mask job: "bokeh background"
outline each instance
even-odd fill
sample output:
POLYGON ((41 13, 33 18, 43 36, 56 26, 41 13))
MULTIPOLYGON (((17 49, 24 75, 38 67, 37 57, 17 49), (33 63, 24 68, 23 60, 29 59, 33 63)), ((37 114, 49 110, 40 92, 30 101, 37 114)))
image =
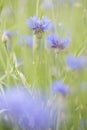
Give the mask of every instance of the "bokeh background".
POLYGON ((52 94, 51 89, 50 91, 50 86, 54 81, 59 80, 63 80, 71 89, 71 94, 66 97, 68 110, 68 114, 67 116, 68 120, 64 122, 60 130, 87 130, 87 99, 86 101, 87 95, 87 63, 84 68, 73 70, 68 67, 66 63, 66 59, 67 55, 72 53, 76 56, 85 56, 87 59, 87 0, 48 0, 50 1, 42 0, 0 0, 0 89, 14 86, 21 85, 25 87, 28 86, 33 89, 37 89, 38 93, 40 91, 47 95, 52 94), (41 18, 43 16, 47 16, 51 21, 51 23, 55 26, 51 26, 50 30, 43 35, 42 39, 39 41, 41 45, 39 49, 33 54, 32 44, 34 36, 33 31, 28 27, 26 22, 28 18, 37 15, 41 18), (49 48, 46 38, 49 33, 55 33, 63 37, 70 36, 70 42, 69 46, 62 51, 60 50, 56 55, 54 50, 49 48), (3 34, 4 30, 10 31, 11 36, 8 40, 7 44, 3 42, 3 34))

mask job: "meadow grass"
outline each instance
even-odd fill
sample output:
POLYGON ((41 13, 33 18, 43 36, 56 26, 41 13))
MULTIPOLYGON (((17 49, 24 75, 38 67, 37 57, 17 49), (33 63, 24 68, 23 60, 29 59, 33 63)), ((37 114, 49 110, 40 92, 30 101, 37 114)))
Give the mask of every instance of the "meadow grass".
POLYGON ((68 119, 61 125, 60 130, 86 130, 87 128, 87 123, 81 123, 81 121, 87 120, 87 100, 86 102, 87 94, 87 65, 85 68, 77 70, 70 70, 66 64, 65 59, 67 55, 72 53, 76 56, 80 56, 82 55, 87 56, 87 5, 87 1, 85 0, 74 1, 73 5, 70 5, 68 0, 65 3, 56 5, 51 7, 52 8, 44 9, 42 7, 42 0, 0 0, 0 89, 7 87, 11 87, 12 85, 17 86, 19 83, 19 85, 23 85, 25 87, 30 87, 31 89, 35 89, 40 90, 47 95, 51 94, 50 85, 51 85, 53 81, 59 80, 63 80, 66 84, 68 84, 72 91, 71 94, 66 97, 66 99, 68 103, 68 113, 67 117, 68 119), (52 30, 45 33, 42 38, 37 41, 38 47, 35 49, 30 46, 26 45, 25 40, 22 46, 19 44, 19 40, 20 36, 27 35, 27 36, 31 35, 33 37, 33 41, 36 42, 35 35, 34 35, 32 30, 27 26, 26 22, 29 17, 34 16, 34 15, 38 15, 39 17, 46 16, 48 17, 55 26, 55 30, 52 30), (49 33, 50 35, 50 32, 55 33, 62 36, 63 37, 70 36, 70 43, 68 47, 61 51, 61 50, 56 54, 54 50, 49 48, 48 45, 46 38, 49 33), (3 30, 8 30, 16 33, 8 42, 11 48, 10 50, 8 49, 7 44, 2 41, 3 30), (20 60, 18 63, 18 59, 20 60))

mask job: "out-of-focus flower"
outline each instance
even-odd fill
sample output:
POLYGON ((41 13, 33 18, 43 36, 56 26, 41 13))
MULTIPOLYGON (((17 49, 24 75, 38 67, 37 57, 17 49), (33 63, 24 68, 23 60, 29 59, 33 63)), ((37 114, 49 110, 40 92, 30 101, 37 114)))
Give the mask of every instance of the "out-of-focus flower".
POLYGON ((21 37, 20 35, 19 41, 19 45, 23 45, 24 43, 29 46, 31 46, 29 47, 33 46, 33 37, 31 36, 22 35, 21 37))
MULTIPOLYGON (((0 111, 1 111, 3 112, 2 113, 0 113, 0 114, 4 114, 10 117, 11 117, 11 118, 16 125, 18 124, 19 125, 24 129, 22 130, 29 130, 27 129, 38 130, 48 130, 50 126, 49 125, 49 119, 50 121, 49 114, 49 110, 44 100, 42 100, 42 98, 38 96, 35 96, 38 94, 30 95, 31 94, 27 91, 28 90, 20 87, 18 88, 13 87, 15 88, 13 88, 6 90, 5 90, 4 94, 1 94, 0 97, 0 111), (2 111, 2 110, 6 110, 4 111, 2 111)), ((10 123, 8 119, 7 121, 10 123)))
POLYGON ((44 0, 42 3, 42 9, 48 10, 52 8, 53 7, 53 3, 52 0, 46 1, 48 0, 44 0))
POLYGON ((50 1, 44 0, 42 3, 41 8, 42 6, 42 9, 48 10, 53 8, 57 8, 60 4, 62 6, 67 4, 70 3, 68 4, 73 5, 74 1, 75 0, 67 0, 69 1, 65 0, 53 0, 55 1, 49 0, 50 1))
POLYGON ((70 0, 69 3, 70 1, 70 5, 74 5, 74 0, 70 0))
POLYGON ((85 67, 86 63, 86 61, 85 57, 81 56, 77 57, 72 54, 68 56, 66 60, 66 64, 73 70, 81 69, 81 68, 85 67))
POLYGON ((10 31, 4 30, 2 36, 2 42, 5 43, 12 37, 12 33, 10 31))
POLYGON ((53 31, 55 30, 55 27, 53 23, 52 22, 49 26, 48 30, 52 32, 53 31))
POLYGON ((55 5, 62 4, 60 5, 65 5, 69 3, 71 5, 75 4, 74 3, 74 0, 67 0, 69 1, 65 0, 67 1, 63 0, 54 0, 55 4, 55 5))
POLYGON ((5 43, 9 41, 12 37, 13 36, 17 35, 17 32, 7 31, 9 30, 4 30, 2 34, 2 42, 5 43))
POLYGON ((34 34, 36 34, 38 38, 41 38, 43 32, 47 30, 48 29, 50 24, 50 20, 45 16, 41 17, 43 18, 41 19, 36 16, 32 17, 31 17, 27 20, 27 24, 33 31, 34 29, 34 34))
POLYGON ((23 60, 21 58, 17 58, 17 60, 16 65, 19 66, 23 64, 23 60))
POLYGON ((67 47, 70 42, 70 38, 68 36, 66 39, 62 39, 57 36, 56 34, 50 34, 47 38, 47 40, 51 45, 52 48, 57 48, 61 50, 67 47))
POLYGON ((87 119, 85 119, 81 118, 80 120, 79 129, 77 130, 83 130, 87 129, 87 119))
POLYGON ((65 84, 64 85, 63 81, 59 81, 61 80, 57 81, 56 81, 52 83, 52 91, 56 93, 60 93, 65 96, 66 95, 71 92, 70 88, 65 84))

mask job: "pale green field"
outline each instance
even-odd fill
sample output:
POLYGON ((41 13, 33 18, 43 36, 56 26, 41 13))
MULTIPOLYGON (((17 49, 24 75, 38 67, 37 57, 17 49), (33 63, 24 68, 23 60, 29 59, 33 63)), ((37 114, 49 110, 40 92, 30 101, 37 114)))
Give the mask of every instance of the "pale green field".
POLYGON ((73 53, 77 56, 78 56, 82 55, 87 56, 87 0, 82 0, 79 2, 74 2, 74 5, 71 6, 67 1, 65 4, 60 4, 56 6, 53 6, 53 8, 46 10, 47 9, 42 9, 41 4, 41 0, 0 0, 0 87, 9 87, 13 85, 17 85, 19 84, 25 86, 25 87, 30 86, 31 86, 33 90, 35 87, 38 91, 40 90, 49 95, 50 91, 49 92, 49 87, 53 81, 58 80, 64 80, 65 83, 69 85, 72 90, 72 94, 67 96, 66 99, 68 103, 69 115, 68 120, 64 122, 65 123, 61 126, 63 127, 57 130, 87 130, 87 99, 86 101, 87 95, 87 67, 81 70, 79 70, 73 71, 68 69, 65 62, 65 58, 67 54, 73 53), (62 36, 66 36, 68 35, 70 36, 71 42, 67 49, 66 47, 63 51, 59 51, 59 52, 56 58, 55 53, 54 51, 49 49, 50 48, 45 48, 45 45, 47 45, 46 36, 51 32, 49 31, 47 32, 40 41, 41 44, 42 42, 42 48, 37 49, 34 53, 32 49, 32 48, 27 46, 25 42, 23 45, 19 45, 19 39, 21 35, 32 35, 33 37, 33 31, 27 26, 26 21, 30 16, 32 16, 36 15, 37 13, 39 17, 44 16, 46 16, 50 18, 53 24, 57 25, 55 32, 56 33, 62 36), (2 38, 3 30, 7 30, 17 32, 17 35, 15 36, 9 41, 11 46, 11 50, 6 49, 5 43, 2 42, 2 38), (83 126, 81 126, 80 121, 81 119, 86 120, 86 123, 83 123, 83 126), (18 67, 17 63, 17 60, 18 58, 22 60, 22 64, 21 62, 18 67))

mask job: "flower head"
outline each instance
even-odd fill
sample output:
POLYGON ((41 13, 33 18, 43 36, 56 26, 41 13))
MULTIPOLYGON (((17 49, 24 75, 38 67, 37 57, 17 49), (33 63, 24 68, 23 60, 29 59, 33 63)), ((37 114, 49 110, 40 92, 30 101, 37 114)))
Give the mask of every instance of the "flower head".
POLYGON ((42 8, 46 10, 48 10, 52 8, 53 7, 53 3, 52 0, 46 1, 48 0, 44 0, 42 3, 42 8))
POLYGON ((70 0, 69 2, 72 7, 74 4, 74 0, 70 0))
POLYGON ((83 130, 87 128, 87 118, 85 119, 86 118, 81 118, 79 122, 79 126, 78 130, 82 130, 83 128, 83 130))
POLYGON ((17 34, 17 32, 7 31, 9 30, 4 30, 2 34, 2 42, 6 43, 7 42, 12 38, 12 36, 18 35, 17 34))
POLYGON ((66 94, 70 93, 70 88, 65 84, 61 81, 56 81, 52 83, 52 88, 53 92, 57 93, 58 92, 62 94, 62 95, 66 95, 66 94))
MULTIPOLYGON (((4 113, 6 115, 10 116, 13 121, 14 119, 14 123, 15 121, 17 126, 17 124, 19 125, 25 130, 30 129, 35 130, 33 129, 38 130, 47 130, 49 127, 49 116, 48 118, 49 113, 49 109, 48 109, 46 104, 44 100, 40 99, 42 98, 38 96, 34 94, 35 95, 30 95, 30 94, 27 89, 25 89, 21 87, 18 88, 14 87, 12 88, 7 90, 7 88, 4 93, 5 94, 1 94, 0 97, 0 111, 1 111, 3 112, 1 113, 0 114, 4 113), (6 110, 4 111, 1 110, 6 110)), ((8 121, 10 124, 9 120, 8 121)))
POLYGON ((36 16, 32 17, 31 17, 27 20, 27 24, 33 31, 34 29, 34 33, 37 34, 41 34, 42 36, 42 33, 48 29, 50 24, 50 20, 45 16, 41 18, 43 19, 41 19, 36 16))
POLYGON ((76 57, 72 54, 68 56, 66 60, 67 65, 73 70, 75 70, 80 69, 84 67, 86 63, 86 61, 85 57, 80 56, 82 57, 78 56, 80 57, 76 57))
POLYGON ((50 34, 47 38, 47 40, 51 45, 52 48, 57 48, 61 50, 67 47, 70 41, 70 38, 68 37, 65 39, 60 39, 57 35, 53 34, 50 34))

